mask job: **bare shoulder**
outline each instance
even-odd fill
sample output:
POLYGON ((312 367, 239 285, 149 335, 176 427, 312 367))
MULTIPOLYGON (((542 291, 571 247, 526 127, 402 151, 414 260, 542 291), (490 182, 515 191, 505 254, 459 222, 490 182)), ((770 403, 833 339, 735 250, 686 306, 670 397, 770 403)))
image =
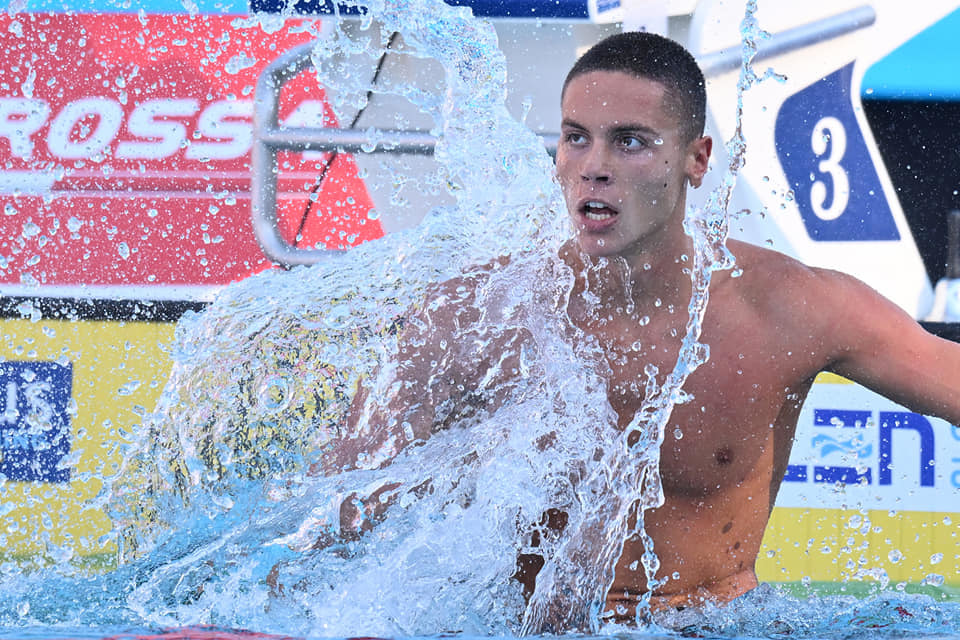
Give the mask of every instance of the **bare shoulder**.
POLYGON ((955 419, 960 415, 960 346, 927 333, 910 314, 855 277, 833 270, 807 266, 788 256, 744 243, 731 241, 730 247, 743 274, 738 278, 726 277, 719 286, 728 293, 723 297, 733 300, 750 309, 760 323, 784 338, 804 340, 823 368, 856 381, 911 408, 955 419))
POLYGON ((438 312, 446 314, 454 313, 474 306, 476 301, 478 288, 495 272, 507 266, 510 262, 510 256, 501 256, 483 264, 473 266, 464 270, 462 274, 444 281, 435 283, 428 286, 425 291, 419 308, 433 313, 438 312))
POLYGON ((509 256, 502 256, 484 264, 474 266, 464 270, 462 274, 447 280, 428 285, 419 300, 404 316, 404 328, 400 340, 419 342, 429 341, 445 343, 468 325, 476 322, 483 314, 478 305, 478 292, 490 275, 509 264, 510 260, 509 256))
POLYGON ((833 338, 843 341, 850 340, 850 334, 863 332, 877 319, 882 319, 885 324, 915 324, 913 320, 898 307, 867 285, 853 276, 834 270, 809 266, 785 254, 747 243, 732 240, 727 244, 737 260, 739 277, 726 276, 721 285, 733 292, 736 299, 784 330, 802 330, 811 335, 819 335, 825 346, 833 338))
POLYGON ((829 295, 830 289, 835 286, 834 280, 835 272, 811 267, 785 254, 741 241, 729 240, 728 247, 736 258, 736 271, 729 274, 722 281, 722 286, 736 290, 739 299, 766 314, 776 314, 783 309, 795 314, 794 307, 806 307, 813 301, 829 295))

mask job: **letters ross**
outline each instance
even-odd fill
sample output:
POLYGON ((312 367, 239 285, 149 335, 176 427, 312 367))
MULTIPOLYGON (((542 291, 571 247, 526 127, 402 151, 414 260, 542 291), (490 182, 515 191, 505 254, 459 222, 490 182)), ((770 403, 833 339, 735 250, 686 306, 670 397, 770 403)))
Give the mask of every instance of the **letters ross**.
POLYGON ((2 98, 0 102, 0 138, 6 138, 9 144, 12 156, 23 158, 29 158, 33 152, 33 143, 30 137, 37 132, 47 120, 50 110, 45 101, 21 98, 2 98))
POLYGON ((122 141, 117 145, 116 154, 117 158, 134 159, 164 158, 175 154, 187 138, 187 130, 182 122, 172 119, 193 116, 198 108, 198 101, 192 98, 180 99, 149 100, 137 105, 131 115, 127 125, 128 133, 143 140, 122 141))
MULTIPOLYGON (((198 99, 173 97, 145 100, 133 105, 132 110, 109 97, 89 96, 68 102, 58 109, 42 100, 0 96, 0 142, 6 141, 12 157, 30 160, 37 155, 38 137, 45 134, 47 151, 53 158, 63 160, 98 159, 110 155, 120 160, 163 160, 182 152, 186 159, 204 162, 239 159, 248 154, 252 144, 252 125, 253 103, 249 100, 220 100, 202 104, 198 99)), ((316 100, 303 100, 283 123, 287 126, 324 126, 324 104, 316 100)))
POLYGON ((117 102, 108 98, 88 97, 68 103, 52 121, 47 138, 47 144, 50 151, 56 157, 67 159, 89 158, 102 152, 116 136, 120 129, 123 119, 123 110, 117 102), (74 140, 72 133, 79 128, 80 140, 74 140), (85 123, 91 116, 96 116, 91 126, 85 123))

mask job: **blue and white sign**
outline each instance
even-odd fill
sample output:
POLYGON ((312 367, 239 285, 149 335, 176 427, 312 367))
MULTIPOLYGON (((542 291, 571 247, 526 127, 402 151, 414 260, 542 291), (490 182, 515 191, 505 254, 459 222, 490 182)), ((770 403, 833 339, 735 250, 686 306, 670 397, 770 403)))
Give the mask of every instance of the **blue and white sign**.
POLYGON ((65 483, 70 481, 70 469, 63 464, 71 445, 70 415, 68 410, 72 388, 72 366, 54 362, 20 361, 0 362, 0 475, 8 481, 65 483))
POLYGON ((800 418, 790 461, 777 501, 779 506, 826 508, 859 508, 951 512, 960 511, 960 427, 950 425, 944 421, 912 412, 858 385, 817 382, 812 389, 800 418))
POLYGON ((785 99, 776 117, 775 132, 776 152, 795 197, 807 233, 814 241, 895 241, 901 238, 852 106, 851 89, 854 66, 852 62, 785 99))

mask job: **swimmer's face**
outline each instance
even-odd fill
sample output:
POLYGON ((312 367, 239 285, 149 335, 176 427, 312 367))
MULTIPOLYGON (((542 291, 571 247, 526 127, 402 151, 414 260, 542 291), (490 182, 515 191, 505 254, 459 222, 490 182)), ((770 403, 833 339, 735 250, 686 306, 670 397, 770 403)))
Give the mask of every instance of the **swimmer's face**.
POLYGON ((561 105, 562 125, 557 157, 557 172, 581 249, 589 255, 601 256, 640 254, 659 234, 681 232, 687 183, 698 187, 707 168, 711 143, 709 138, 701 137, 691 141, 683 134, 679 111, 659 82, 621 72, 593 71, 576 77, 567 85, 561 105))

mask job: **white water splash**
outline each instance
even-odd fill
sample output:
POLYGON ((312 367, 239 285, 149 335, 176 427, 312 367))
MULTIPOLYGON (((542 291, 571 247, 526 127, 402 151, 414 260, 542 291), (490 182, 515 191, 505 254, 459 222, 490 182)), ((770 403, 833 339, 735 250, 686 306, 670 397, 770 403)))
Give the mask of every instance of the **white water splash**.
MULTIPOLYGON (((187 315, 178 327, 174 351, 175 371, 122 476, 113 483, 111 509, 121 525, 126 564, 108 576, 72 580, 20 575, 3 581, 2 622, 13 629, 33 623, 91 625, 208 623, 288 634, 337 636, 457 633, 505 635, 557 626, 595 630, 616 559, 628 531, 629 506, 640 492, 648 506, 662 501, 656 461, 671 406, 683 400, 682 380, 708 356, 698 337, 711 270, 730 266, 722 246, 731 181, 704 214, 692 217, 687 229, 698 239, 690 314, 681 360, 662 386, 649 376, 645 406, 628 429, 641 438, 629 448, 607 402, 605 381, 590 365, 600 356, 586 345, 573 346, 565 310, 572 276, 555 254, 569 232, 549 160, 534 135, 511 119, 503 106, 505 70, 491 27, 470 18, 467 11, 421 0, 365 4, 387 32, 401 31, 418 56, 438 58, 446 71, 446 86, 434 91, 408 86, 386 86, 430 114, 444 137, 437 154, 458 206, 431 214, 420 228, 359 247, 340 259, 290 273, 266 273, 230 288, 204 313, 187 315), (463 331, 468 338, 519 332, 520 379, 498 389, 509 397, 500 409, 478 410, 378 470, 356 470, 329 477, 309 478, 303 471, 344 438, 342 418, 357 380, 366 376, 368 387, 391 389, 397 319, 418 306, 432 286, 467 270, 480 280, 478 305, 490 312, 463 331), (363 537, 344 536, 326 548, 311 548, 315 539, 338 532, 339 506, 353 494, 390 483, 404 486, 384 521, 363 537), (521 630, 526 605, 513 576, 517 554, 531 550, 550 558, 521 630), (531 534, 548 508, 563 508, 570 517, 564 536, 531 545, 531 534), (509 266, 489 273, 475 268, 502 254, 514 257, 509 266), (561 621, 541 614, 569 604, 569 615, 561 621)), ((322 59, 360 52, 375 60, 379 53, 340 34, 317 45, 322 59)), ((321 79, 342 94, 366 93, 366 87, 321 65, 321 79)), ((651 581, 656 580, 656 558, 650 544, 643 562, 651 581)), ((763 629, 776 629, 784 610, 763 629)), ((754 633, 729 623, 734 633, 754 633)))

